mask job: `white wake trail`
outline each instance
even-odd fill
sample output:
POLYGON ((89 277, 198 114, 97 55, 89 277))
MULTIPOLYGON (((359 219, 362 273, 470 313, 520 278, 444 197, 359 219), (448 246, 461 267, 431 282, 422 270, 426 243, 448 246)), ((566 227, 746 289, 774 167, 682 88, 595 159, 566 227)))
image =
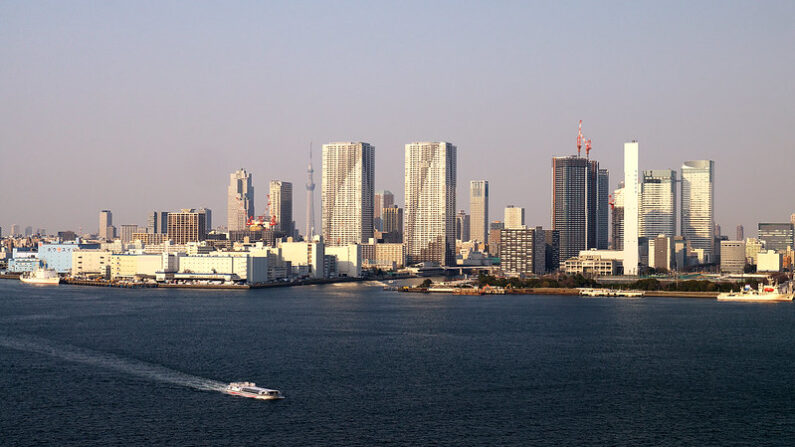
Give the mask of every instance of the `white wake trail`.
POLYGON ((22 338, 0 335, 0 346, 21 351, 32 352, 50 356, 73 362, 87 364, 118 371, 153 380, 206 391, 224 391, 226 384, 219 381, 183 373, 169 368, 140 361, 128 359, 112 354, 95 351, 70 345, 62 344, 39 338, 22 338))

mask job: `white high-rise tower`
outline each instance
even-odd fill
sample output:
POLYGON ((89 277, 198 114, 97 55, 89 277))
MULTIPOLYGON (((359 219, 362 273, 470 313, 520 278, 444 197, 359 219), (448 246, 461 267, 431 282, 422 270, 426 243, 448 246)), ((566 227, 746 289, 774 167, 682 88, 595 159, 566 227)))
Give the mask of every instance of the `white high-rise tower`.
POLYGON ((404 241, 406 245, 409 262, 414 263, 429 261, 436 262, 442 265, 455 265, 456 211, 456 146, 446 142, 418 142, 405 145, 405 208, 404 241))
POLYGON ((486 243, 488 240, 489 218, 489 184, 487 180, 474 180, 470 182, 470 239, 486 243))
POLYGON ((323 145, 322 160, 322 187, 321 194, 322 232, 325 243, 330 246, 367 243, 373 236, 374 176, 374 146, 364 142, 337 142, 323 145))
POLYGON ((230 174, 230 181, 228 189, 227 226, 229 231, 238 231, 245 230, 247 221, 254 216, 254 189, 252 183, 252 175, 242 169, 230 174))
POLYGON ((638 235, 639 225, 638 221, 639 215, 639 203, 638 182, 639 178, 638 151, 638 143, 635 141, 626 143, 625 142, 624 151, 624 234, 623 241, 624 245, 623 256, 624 275, 638 275, 638 270, 639 258, 638 235))
POLYGON ((682 198, 681 215, 681 233, 690 244, 693 249, 702 249, 705 257, 704 261, 709 262, 714 261, 714 196, 713 192, 714 174, 714 161, 708 160, 698 160, 694 161, 686 161, 681 168, 682 189, 681 194, 682 198))
POLYGON ((314 184, 313 176, 312 147, 310 142, 309 162, 307 170, 307 178, 306 189, 307 193, 306 202, 306 221, 305 240, 312 240, 315 234, 314 198, 315 182, 314 184))

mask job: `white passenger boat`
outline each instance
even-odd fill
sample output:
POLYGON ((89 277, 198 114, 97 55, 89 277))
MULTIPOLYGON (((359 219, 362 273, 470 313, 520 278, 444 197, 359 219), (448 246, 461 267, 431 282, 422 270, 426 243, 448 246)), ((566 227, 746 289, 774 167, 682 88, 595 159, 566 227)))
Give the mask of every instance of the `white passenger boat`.
POLYGON ((266 400, 283 399, 284 397, 279 390, 269 389, 256 386, 256 384, 252 382, 232 382, 226 387, 225 392, 228 394, 258 399, 266 400))
POLYGON ((60 277, 56 271, 52 269, 48 269, 43 267, 39 267, 34 271, 24 273, 20 276, 20 280, 25 283, 40 285, 58 285, 60 282, 60 277))
POLYGON ((767 302, 793 301, 792 281, 783 286, 778 284, 768 285, 759 284, 758 289, 754 290, 747 284, 741 291, 720 293, 717 297, 718 300, 723 301, 767 302))

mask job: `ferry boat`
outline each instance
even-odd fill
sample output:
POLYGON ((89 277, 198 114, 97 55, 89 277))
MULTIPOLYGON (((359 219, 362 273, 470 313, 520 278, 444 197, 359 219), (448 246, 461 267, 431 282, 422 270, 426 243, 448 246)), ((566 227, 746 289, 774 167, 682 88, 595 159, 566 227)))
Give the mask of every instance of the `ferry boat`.
POLYGON ((741 291, 735 292, 727 292, 721 293, 717 296, 717 300, 724 301, 766 302, 793 301, 792 281, 789 281, 786 286, 781 286, 776 284, 770 285, 764 285, 760 284, 757 290, 752 289, 750 285, 746 285, 741 291))
POLYGON ((259 387, 253 382, 232 382, 226 387, 225 392, 228 394, 258 399, 266 400, 283 399, 284 397, 279 390, 276 390, 259 387))
POLYGON ((42 267, 39 267, 34 271, 24 273, 20 276, 20 280, 25 283, 40 285, 58 285, 60 282, 60 277, 55 270, 42 267))

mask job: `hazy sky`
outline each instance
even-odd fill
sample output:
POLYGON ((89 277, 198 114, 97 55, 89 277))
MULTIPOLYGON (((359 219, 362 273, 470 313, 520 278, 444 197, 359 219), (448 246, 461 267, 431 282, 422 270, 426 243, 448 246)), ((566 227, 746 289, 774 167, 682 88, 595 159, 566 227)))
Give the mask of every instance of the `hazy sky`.
POLYGON ((305 217, 305 173, 309 142, 314 141, 316 182, 320 186, 320 144, 335 141, 366 141, 376 146, 376 187, 394 191, 402 204, 404 144, 412 141, 447 140, 458 146, 458 209, 468 209, 468 181, 483 178, 491 182, 491 219, 501 219, 506 204, 527 207, 527 224, 550 226, 551 156, 574 153, 578 119, 593 142, 592 156, 610 171, 611 188, 623 177, 623 141, 640 141, 640 169, 679 168, 685 159, 713 159, 716 163, 716 221, 733 237, 735 224, 744 224, 748 235, 759 221, 786 221, 795 210, 795 137, 792 132, 795 121, 795 2, 459 2, 253 2, 8 1, 0 3, 0 221, 5 235, 12 223, 55 230, 69 229, 96 232, 99 209, 112 209, 115 224, 145 224, 145 211, 205 206, 214 210, 214 223, 226 222, 226 189, 230 172, 242 167, 254 174, 257 214, 264 212, 269 179, 294 181, 296 221, 303 229, 305 217))

